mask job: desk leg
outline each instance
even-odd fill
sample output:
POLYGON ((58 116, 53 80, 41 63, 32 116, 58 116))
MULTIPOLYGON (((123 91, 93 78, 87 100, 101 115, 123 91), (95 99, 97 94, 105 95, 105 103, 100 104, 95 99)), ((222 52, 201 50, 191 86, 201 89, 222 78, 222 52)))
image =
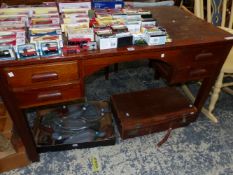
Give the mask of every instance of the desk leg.
MULTIPOLYGON (((215 123, 218 123, 218 119, 204 107, 202 107, 201 112, 212 121, 215 123)), ((192 93, 187 86, 188 85, 182 85, 182 89, 190 100, 194 103, 195 99, 194 95, 192 93)))
POLYGON ((206 100, 209 95, 209 91, 210 92, 215 81, 215 77, 214 79, 215 76, 214 76, 210 78, 206 78, 202 81, 201 86, 195 100, 194 104, 197 108, 199 113, 201 111, 202 107, 204 104, 206 100))
POLYGON ((0 94, 6 106, 12 120, 15 128, 20 137, 21 138, 26 150, 28 157, 32 162, 39 161, 39 156, 36 150, 36 146, 30 129, 28 125, 27 121, 21 110, 17 107, 15 98, 11 93, 7 87, 7 85, 4 80, 2 76, 0 76, 0 82, 1 86, 0 90, 0 94))

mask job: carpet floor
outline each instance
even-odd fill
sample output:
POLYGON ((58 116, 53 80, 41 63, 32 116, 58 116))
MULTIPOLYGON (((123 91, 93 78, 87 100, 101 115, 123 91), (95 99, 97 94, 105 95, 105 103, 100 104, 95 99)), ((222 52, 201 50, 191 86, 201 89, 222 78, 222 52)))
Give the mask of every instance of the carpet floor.
MULTIPOLYGON (((210 121, 204 116, 201 113, 197 121, 184 128, 173 130, 167 142, 158 149, 156 145, 163 137, 165 132, 156 133, 131 139, 123 140, 118 135, 116 144, 112 146, 107 146, 84 149, 75 149, 67 151, 40 153, 40 162, 33 163, 27 167, 10 171, 2 174, 7 175, 67 175, 106 175, 228 175, 233 174, 233 97, 222 92, 214 112, 218 117, 219 123, 215 124, 210 121), (91 160, 94 156, 96 158, 98 167, 93 168, 91 160)), ((88 100, 108 100, 111 94, 166 86, 165 82, 153 79, 153 70, 148 67, 146 62, 141 61, 128 64, 120 64, 118 73, 111 73, 109 80, 105 80, 103 72, 99 72, 93 75, 86 80, 86 95, 88 100)), ((198 85, 190 85, 194 93, 198 90, 198 85)))

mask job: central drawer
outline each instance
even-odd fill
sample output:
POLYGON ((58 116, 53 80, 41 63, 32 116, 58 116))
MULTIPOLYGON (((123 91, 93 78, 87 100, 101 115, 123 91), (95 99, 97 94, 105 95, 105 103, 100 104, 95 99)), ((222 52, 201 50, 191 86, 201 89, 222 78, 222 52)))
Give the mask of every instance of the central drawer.
POLYGON ((78 67, 78 63, 75 61, 66 61, 68 62, 63 62, 44 64, 31 65, 27 66, 9 67, 4 69, 4 72, 7 78, 8 84, 13 88, 18 88, 23 87, 40 85, 50 83, 57 83, 73 81, 78 79, 79 78, 78 67))

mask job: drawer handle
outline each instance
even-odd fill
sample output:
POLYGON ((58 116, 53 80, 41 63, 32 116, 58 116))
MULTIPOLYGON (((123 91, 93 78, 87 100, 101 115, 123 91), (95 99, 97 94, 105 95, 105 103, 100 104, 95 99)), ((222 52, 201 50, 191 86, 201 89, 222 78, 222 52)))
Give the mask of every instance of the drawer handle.
POLYGON ((190 76, 194 76, 201 75, 205 74, 207 71, 206 69, 198 69, 190 71, 190 76))
POLYGON ((37 99, 40 100, 44 100, 57 99, 62 97, 62 93, 58 91, 53 91, 55 92, 43 93, 38 94, 37 99))
POLYGON ((201 53, 195 56, 195 59, 196 61, 204 59, 209 57, 213 57, 213 53, 209 52, 210 53, 201 53))
POLYGON ((58 78, 58 74, 55 72, 48 72, 44 73, 34 74, 32 76, 32 82, 39 82, 51 80, 57 80, 58 78))

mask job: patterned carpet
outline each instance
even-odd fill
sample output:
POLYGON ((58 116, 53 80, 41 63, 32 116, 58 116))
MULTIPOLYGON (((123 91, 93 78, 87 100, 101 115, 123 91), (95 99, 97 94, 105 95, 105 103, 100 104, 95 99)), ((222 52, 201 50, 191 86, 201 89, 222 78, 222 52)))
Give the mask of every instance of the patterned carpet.
MULTIPOLYGON (((221 92, 220 99, 216 107, 215 113, 218 117, 220 123, 216 124, 211 122, 201 114, 196 122, 187 127, 174 130, 167 142, 158 149, 155 146, 165 134, 164 132, 152 134, 122 141, 118 136, 116 145, 112 146, 89 148, 91 149, 77 149, 68 151, 44 153, 40 155, 40 162, 34 163, 24 168, 11 171, 3 175, 13 175, 17 174, 26 175, 114 175, 192 175, 228 175, 233 174, 233 110, 232 106, 233 102, 233 97, 221 92), (94 156, 97 160, 98 168, 93 168, 91 162, 94 156)), ((104 80, 104 76, 103 72, 99 72, 86 80, 86 94, 88 98, 92 100, 103 99, 109 99, 110 95, 115 93, 133 91, 164 86, 165 84, 161 81, 155 81, 153 78, 153 70, 147 67, 147 63, 142 61, 128 64, 120 64, 119 72, 110 74, 110 80, 104 80)), ((198 86, 191 85, 194 92, 197 90, 198 86)))

